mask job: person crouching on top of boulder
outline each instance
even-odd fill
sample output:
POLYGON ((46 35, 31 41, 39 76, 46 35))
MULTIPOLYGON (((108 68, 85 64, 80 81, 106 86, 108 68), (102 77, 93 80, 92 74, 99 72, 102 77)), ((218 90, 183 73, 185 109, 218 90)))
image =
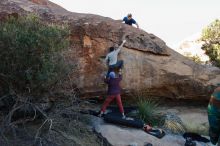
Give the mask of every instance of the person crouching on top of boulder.
POLYGON ((208 114, 209 126, 210 124, 209 129, 209 134, 211 143, 215 145, 217 142, 218 144, 218 146, 220 146, 220 82, 218 85, 217 83, 217 88, 216 88, 211 96, 208 107, 208 114))
POLYGON ((125 16, 123 19, 123 23, 124 21, 126 25, 127 24, 131 26, 133 25, 131 24, 134 24, 138 27, 136 28, 139 28, 139 26, 137 22, 132 18, 132 14, 128 14, 126 18, 125 16))
POLYGON ((115 69, 116 68, 120 69, 118 70, 122 69, 123 65, 123 60, 118 60, 117 57, 118 59, 118 55, 124 44, 125 44, 126 40, 123 40, 122 44, 116 49, 114 48, 116 47, 111 47, 109 48, 109 52, 106 57, 105 60, 108 66, 108 72, 106 76, 107 78, 109 77, 109 73, 115 69))
POLYGON ((107 107, 111 102, 112 100, 116 99, 117 103, 119 107, 119 109, 122 115, 122 118, 125 118, 123 105, 122 104, 121 98, 120 93, 121 95, 121 90, 120 83, 122 79, 121 71, 119 71, 119 75, 117 78, 115 72, 114 73, 113 71, 109 73, 109 78, 105 78, 104 82, 108 84, 108 90, 107 92, 108 96, 105 101, 101 109, 100 114, 99 116, 101 117, 104 113, 105 112, 107 107))

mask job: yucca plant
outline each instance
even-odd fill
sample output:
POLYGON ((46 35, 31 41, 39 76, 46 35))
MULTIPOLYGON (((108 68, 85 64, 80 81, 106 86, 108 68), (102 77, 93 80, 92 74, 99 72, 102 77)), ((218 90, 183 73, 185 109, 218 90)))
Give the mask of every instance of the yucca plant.
POLYGON ((158 109, 159 105, 158 102, 150 99, 139 99, 138 104, 137 102, 138 108, 138 114, 141 119, 147 123, 152 125, 154 126, 159 124, 160 122, 161 124, 162 116, 159 114, 158 109))

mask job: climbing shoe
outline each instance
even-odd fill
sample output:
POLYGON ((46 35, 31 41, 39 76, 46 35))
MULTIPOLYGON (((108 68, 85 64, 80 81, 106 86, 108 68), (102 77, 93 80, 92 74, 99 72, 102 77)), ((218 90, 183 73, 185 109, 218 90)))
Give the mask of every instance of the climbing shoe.
POLYGON ((153 130, 145 131, 146 132, 149 134, 161 139, 162 138, 165 136, 165 132, 161 129, 151 129, 153 130))

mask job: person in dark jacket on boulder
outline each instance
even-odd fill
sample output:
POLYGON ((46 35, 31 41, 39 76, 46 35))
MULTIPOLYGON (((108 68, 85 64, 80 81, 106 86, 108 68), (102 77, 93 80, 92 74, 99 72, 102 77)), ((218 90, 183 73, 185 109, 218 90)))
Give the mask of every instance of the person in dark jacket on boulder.
POLYGON ((122 79, 121 71, 119 71, 119 75, 117 78, 115 72, 114 73, 113 71, 109 73, 109 78, 105 78, 105 83, 108 84, 108 89, 107 94, 108 96, 105 101, 101 109, 100 115, 98 116, 102 116, 106 110, 107 107, 115 98, 119 107, 119 109, 122 115, 122 118, 125 118, 123 105, 122 104, 121 98, 120 93, 121 95, 121 90, 120 83, 122 79))
POLYGON ((139 26, 137 22, 132 18, 132 14, 128 14, 126 18, 125 16, 123 19, 123 22, 126 22, 124 23, 130 25, 134 24, 138 27, 136 28, 139 28, 139 26))
POLYGON ((217 88, 216 88, 211 96, 208 107, 208 113, 209 127, 210 125, 209 130, 209 134, 211 143, 215 145, 217 142, 218 144, 218 146, 220 146, 220 82, 218 85, 217 83, 217 88))

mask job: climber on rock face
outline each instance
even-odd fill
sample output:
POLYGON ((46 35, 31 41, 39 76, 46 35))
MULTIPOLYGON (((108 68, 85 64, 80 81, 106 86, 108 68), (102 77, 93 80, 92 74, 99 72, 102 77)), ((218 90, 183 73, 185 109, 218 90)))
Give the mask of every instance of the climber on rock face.
POLYGON ((127 16, 123 18, 123 22, 126 22, 124 23, 130 25, 134 24, 138 27, 136 28, 139 28, 139 26, 137 22, 132 18, 132 14, 128 14, 127 16))
POLYGON ((106 57, 105 60, 108 66, 108 72, 106 76, 107 77, 108 77, 110 72, 114 70, 115 68, 119 68, 117 69, 121 70, 123 66, 123 60, 118 60, 117 57, 118 59, 118 54, 126 41, 127 40, 123 40, 122 44, 118 47, 117 48, 113 47, 111 47, 109 48, 109 52, 106 57))
POLYGON ((212 144, 214 144, 218 143, 219 146, 220 144, 220 82, 218 85, 217 83, 217 88, 216 88, 211 96, 208 107, 208 117, 210 128, 209 126, 209 130, 210 142, 211 140, 212 144))

